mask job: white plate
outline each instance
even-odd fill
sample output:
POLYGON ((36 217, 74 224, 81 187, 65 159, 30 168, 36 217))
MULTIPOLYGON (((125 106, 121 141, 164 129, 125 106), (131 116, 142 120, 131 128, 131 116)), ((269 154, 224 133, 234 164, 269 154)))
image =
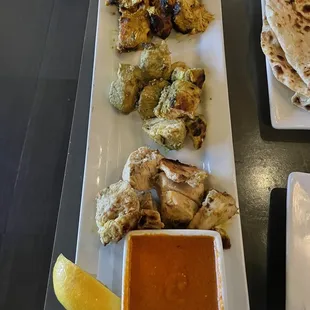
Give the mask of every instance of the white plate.
POLYGON ((286 310, 303 310, 310 309, 310 296, 309 292, 310 280, 310 174, 294 172, 290 174, 288 179, 287 202, 287 224, 286 231, 287 235, 286 240, 286 310))
MULTIPOLYGON (((139 57, 139 53, 135 52, 118 55, 114 49, 118 26, 117 15, 111 13, 117 11, 112 7, 105 7, 103 0, 99 6, 91 107, 87 153, 80 216, 79 230, 77 244, 76 262, 83 268, 94 275, 117 294, 121 296, 122 263, 123 241, 117 244, 104 247, 100 244, 95 221, 95 197, 99 190, 117 181, 121 178, 122 169, 129 154, 140 146, 148 145, 154 148, 159 147, 150 141, 142 131, 140 118, 137 112, 127 115, 123 115, 117 112, 108 102, 108 95, 110 84, 116 77, 119 62, 137 64, 139 57)), ((227 191, 237 199, 236 182, 227 86, 223 36, 221 5, 220 0, 205 0, 207 7, 215 16, 215 20, 210 25, 209 29, 201 35, 189 36, 172 34, 167 41, 172 54, 173 61, 182 60, 192 67, 205 67, 207 75, 201 108, 207 119, 208 125, 206 140, 201 150, 195 152, 189 140, 184 149, 178 152, 168 152, 159 148, 164 155, 204 168, 211 174, 209 181, 211 186, 223 191, 227 191)), ((232 249, 225 252, 225 265, 228 290, 227 298, 230 309, 243 310, 248 309, 248 298, 243 249, 240 220, 240 216, 236 215, 227 227, 228 232, 231 237, 232 249)))
MULTIPOLYGON (((267 58, 266 59, 267 78, 268 84, 268 89, 270 108, 270 114, 272 126, 276 129, 300 129, 305 130, 310 129, 310 116, 309 112, 304 111, 299 108, 295 106, 291 103, 291 98, 295 93, 278 81, 276 79, 273 74, 267 58)), ((265 12, 265 0, 261 0, 262 6, 262 13, 264 18, 265 12)))
MULTIPOLYGON (((215 268, 216 268, 218 309, 220 310, 224 310, 228 309, 226 296, 227 288, 224 263, 223 248, 221 237, 219 233, 215 231, 207 230, 193 230, 189 229, 177 230, 178 229, 172 230, 173 229, 168 230, 162 229, 164 230, 148 230, 132 231, 126 236, 124 248, 123 263, 122 295, 124 297, 125 291, 126 279, 129 277, 125 274, 128 272, 128 268, 126 268, 126 263, 128 260, 128 256, 130 252, 128 250, 128 242, 131 236, 150 235, 169 235, 190 237, 197 236, 208 236, 213 237, 214 243, 215 258, 216 262, 215 268)), ((122 304, 122 309, 126 309, 125 299, 123 297, 122 304)), ((193 263, 195 262, 195 258, 193 258, 193 263)))

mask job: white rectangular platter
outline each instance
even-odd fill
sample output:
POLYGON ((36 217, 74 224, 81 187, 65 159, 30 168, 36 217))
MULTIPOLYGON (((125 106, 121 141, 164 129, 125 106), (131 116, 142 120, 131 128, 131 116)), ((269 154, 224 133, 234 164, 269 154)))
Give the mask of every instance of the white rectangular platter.
MULTIPOLYGON (((119 114, 109 103, 108 95, 111 82, 115 79, 119 62, 137 64, 140 53, 135 52, 118 55, 114 47, 117 35, 118 22, 115 8, 106 7, 103 0, 99 5, 92 93, 87 152, 77 245, 76 263, 96 277, 118 295, 121 295, 122 262, 123 242, 105 247, 100 243, 95 222, 95 197, 99 190, 117 181, 121 178, 122 169, 129 154, 140 146, 148 145, 153 148, 158 148, 156 144, 152 143, 142 131, 140 118, 137 112, 126 115, 119 114)), ((188 36, 173 33, 167 40, 168 45, 172 54, 172 61, 182 60, 192 67, 203 67, 206 71, 206 80, 201 108, 201 112, 206 116, 208 125, 206 140, 202 148, 195 152, 189 140, 184 149, 167 153, 163 148, 159 149, 165 156, 198 166, 210 172, 209 182, 210 186, 229 193, 237 199, 234 159, 230 118, 224 49, 221 4, 221 0, 204 0, 208 10, 215 15, 215 19, 206 32, 200 35, 188 36)), ((229 309, 244 310, 249 309, 241 229, 240 216, 236 215, 227 226, 227 230, 231 238, 232 246, 230 250, 225 251, 225 266, 228 289, 227 298, 229 309)))
POLYGON ((286 236, 286 310, 310 309, 310 297, 309 293, 310 277, 310 262, 309 258, 310 246, 310 228, 309 224, 310 214, 310 174, 296 172, 292 172, 288 178, 287 197, 287 213, 286 236))
MULTIPOLYGON (((302 110, 291 103, 291 98, 295 93, 278 81, 276 79, 273 74, 272 70, 266 57, 267 80, 268 84, 268 89, 270 109, 270 114, 272 126, 276 129, 296 129, 305 130, 310 129, 310 114, 307 112, 302 110)), ((265 13, 265 0, 261 0, 262 8, 262 14, 264 19, 265 13)))

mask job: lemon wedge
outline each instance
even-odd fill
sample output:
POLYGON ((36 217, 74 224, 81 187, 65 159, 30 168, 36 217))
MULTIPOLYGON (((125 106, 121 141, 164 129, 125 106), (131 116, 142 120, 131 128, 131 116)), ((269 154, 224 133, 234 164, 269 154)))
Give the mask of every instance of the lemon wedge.
POLYGON ((58 257, 53 270, 53 284, 55 293, 60 303, 68 310, 119 310, 121 307, 121 303, 120 298, 113 293, 107 288, 89 274, 60 254, 58 257))

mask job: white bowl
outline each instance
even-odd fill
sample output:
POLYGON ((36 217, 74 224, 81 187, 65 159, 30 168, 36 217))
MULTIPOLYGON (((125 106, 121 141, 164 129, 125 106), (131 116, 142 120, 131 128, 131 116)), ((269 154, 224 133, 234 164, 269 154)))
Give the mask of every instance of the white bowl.
POLYGON ((310 296, 309 292, 310 280, 310 227, 309 223, 310 215, 310 174, 297 172, 294 172, 289 175, 287 193, 287 208, 286 231, 286 310, 306 309, 310 309, 310 296))
POLYGON ((217 290, 218 296, 218 310, 228 310, 226 295, 226 279, 225 275, 224 262, 223 249, 221 237, 219 233, 215 231, 207 230, 168 230, 162 229, 164 230, 145 230, 133 231, 127 234, 125 241, 124 252, 123 256, 122 289, 122 310, 126 309, 125 308, 124 300, 125 286, 125 280, 127 276, 126 274, 128 271, 127 265, 128 257, 128 243, 129 239, 133 236, 140 235, 167 235, 190 236, 210 236, 214 238, 215 257, 216 263, 217 290))

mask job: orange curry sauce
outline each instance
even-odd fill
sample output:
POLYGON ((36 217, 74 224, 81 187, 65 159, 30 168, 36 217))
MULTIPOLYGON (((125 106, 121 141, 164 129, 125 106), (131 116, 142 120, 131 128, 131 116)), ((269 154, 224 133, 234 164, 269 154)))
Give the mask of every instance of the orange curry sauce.
POLYGON ((214 241, 213 237, 204 236, 151 235, 147 235, 131 236, 128 245, 128 257, 125 284, 124 299, 124 310, 218 310, 216 273, 215 258, 214 241))

